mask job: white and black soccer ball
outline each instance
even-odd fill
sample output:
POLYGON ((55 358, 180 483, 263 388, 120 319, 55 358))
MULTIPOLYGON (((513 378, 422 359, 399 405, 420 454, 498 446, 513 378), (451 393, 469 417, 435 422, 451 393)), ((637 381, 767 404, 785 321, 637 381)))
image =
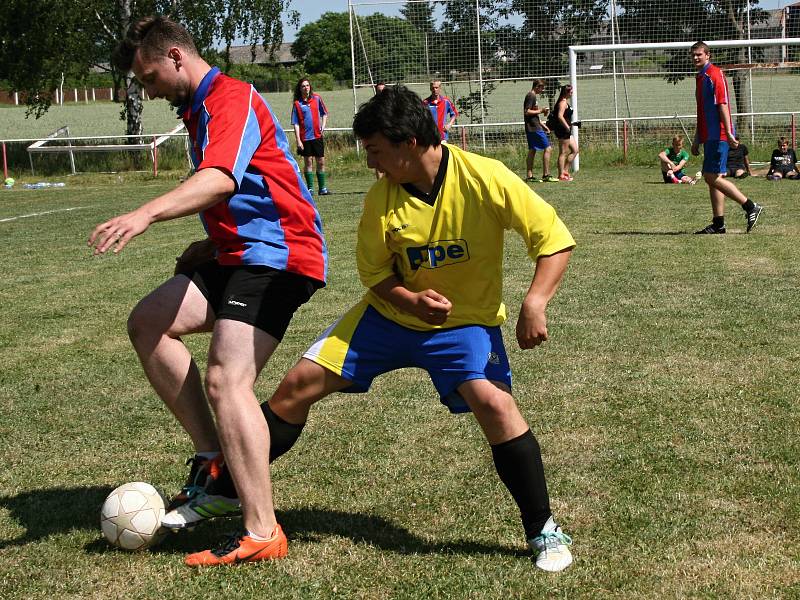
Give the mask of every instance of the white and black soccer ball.
POLYGON ((101 527, 104 537, 113 545, 121 549, 132 551, 141 550, 154 546, 161 542, 168 533, 160 526, 165 513, 165 500, 156 488, 146 482, 131 482, 120 486, 112 491, 105 500, 101 510, 101 527))

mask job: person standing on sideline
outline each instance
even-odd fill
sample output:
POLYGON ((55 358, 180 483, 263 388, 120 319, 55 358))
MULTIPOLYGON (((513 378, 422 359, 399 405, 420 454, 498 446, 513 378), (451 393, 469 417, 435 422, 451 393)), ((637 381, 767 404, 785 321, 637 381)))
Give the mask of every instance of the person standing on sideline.
POLYGON ((725 197, 730 198, 742 206, 746 217, 746 232, 749 233, 756 225, 764 207, 749 199, 738 189, 732 180, 726 178, 728 153, 729 147, 735 148, 740 144, 736 138, 730 113, 727 81, 721 69, 711 63, 710 47, 701 40, 692 45, 690 50, 693 63, 698 72, 696 80, 697 125, 691 151, 694 156, 699 155, 699 145, 703 144, 704 159, 702 169, 703 177, 708 186, 712 211, 712 223, 694 233, 701 234, 726 234, 724 217, 725 197))
POLYGON ((192 244, 177 261, 176 274, 136 304, 128 320, 128 332, 149 382, 189 435, 196 450, 185 487, 170 502, 163 526, 181 528, 186 521, 166 519, 180 513, 226 515, 243 512, 245 532, 215 550, 191 554, 185 559, 188 565, 231 563, 241 554, 254 561, 286 556, 287 538, 263 504, 271 495, 268 460, 270 433, 253 390, 257 377, 279 343, 294 313, 326 281, 327 253, 319 214, 305 185, 283 129, 265 100, 248 84, 226 76, 202 60, 189 33, 180 24, 161 16, 143 18, 133 24, 116 50, 113 60, 122 73, 132 70, 151 98, 164 98, 177 108, 189 134, 195 173, 176 188, 127 213, 97 225, 87 240, 95 255, 111 251, 117 253, 154 223, 199 213, 209 239, 192 244), (198 367, 181 338, 197 332, 212 332, 204 386, 198 367))
POLYGON ((548 340, 547 306, 559 287, 575 242, 553 208, 502 163, 441 143, 437 129, 416 94, 402 86, 391 86, 362 105, 354 118, 353 130, 366 151, 368 167, 384 170, 385 176, 368 190, 358 230, 356 256, 360 279, 367 289, 364 298, 321 334, 262 407, 270 429, 271 461, 290 450, 300 437, 312 404, 335 392, 366 393, 377 376, 410 366, 427 370, 442 404, 452 413, 472 413, 488 441, 496 471, 519 508, 524 532, 540 569, 559 572, 572 564, 571 539, 562 532, 551 511, 540 447, 511 394, 511 369, 499 326, 507 319, 502 290, 505 230, 513 229, 520 235, 536 268, 516 320, 516 339, 521 349, 533 349, 548 340))
POLYGON ((560 181, 572 181, 573 177, 569 173, 569 169, 578 153, 577 143, 572 135, 572 110, 569 101, 573 93, 572 85, 563 85, 560 90, 559 96, 548 119, 548 126, 559 142, 559 155, 557 161, 560 181))
POLYGON ((545 81, 541 79, 535 79, 532 84, 532 90, 526 94, 524 101, 523 108, 526 135, 528 148, 526 181, 555 182, 559 180, 550 174, 550 161, 552 149, 548 135, 551 131, 541 122, 540 115, 547 117, 549 111, 549 107, 538 108, 537 96, 545 90, 545 81), (533 165, 537 150, 542 151, 542 178, 537 180, 533 175, 533 165))
POLYGON ((423 100, 423 104, 430 110, 438 129, 442 141, 446 142, 448 138, 448 133, 458 117, 458 113, 453 102, 448 97, 441 94, 441 81, 437 80, 430 81, 430 88, 431 94, 423 100))
POLYGON ((326 178, 323 135, 327 124, 328 112, 322 98, 312 91, 310 81, 306 78, 301 78, 295 86, 291 117, 291 122, 294 128, 298 152, 304 159, 304 170, 306 182, 309 189, 313 195, 314 182, 312 168, 312 158, 316 163, 316 175, 319 188, 319 195, 327 195, 331 193, 326 185, 326 178))

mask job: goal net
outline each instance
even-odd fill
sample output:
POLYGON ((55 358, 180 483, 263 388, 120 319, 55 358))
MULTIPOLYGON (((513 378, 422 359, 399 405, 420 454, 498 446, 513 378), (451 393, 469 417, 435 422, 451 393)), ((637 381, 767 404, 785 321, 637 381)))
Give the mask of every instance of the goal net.
MULTIPOLYGON (((683 134, 691 140, 695 127, 695 74, 689 50, 693 42, 617 44, 575 46, 570 48, 570 79, 575 88, 573 107, 584 126, 579 133, 582 145, 668 143, 672 135, 683 134)), ((738 136, 749 145, 774 145, 777 136, 795 137, 795 122, 800 106, 800 62, 792 60, 800 49, 800 38, 782 38, 778 39, 708 41, 712 62, 723 70, 728 81, 731 111, 738 136)))
POLYGON ((546 86, 538 104, 554 104, 560 87, 572 81, 577 91, 576 101, 583 126, 578 133, 583 146, 661 145, 674 134, 694 131, 694 71, 687 51, 698 37, 712 45, 712 60, 727 72, 733 109, 739 134, 750 144, 773 144, 777 135, 793 136, 795 115, 800 113, 800 6, 776 10, 761 9, 756 1, 731 3, 699 1, 665 3, 646 0, 593 0, 578 3, 548 2, 497 2, 490 0, 348 0, 351 47, 354 110, 373 95, 375 82, 403 83, 425 98, 430 80, 441 79, 444 94, 453 100, 460 114, 450 140, 480 150, 502 146, 524 146, 522 102, 534 79, 544 79, 546 86))

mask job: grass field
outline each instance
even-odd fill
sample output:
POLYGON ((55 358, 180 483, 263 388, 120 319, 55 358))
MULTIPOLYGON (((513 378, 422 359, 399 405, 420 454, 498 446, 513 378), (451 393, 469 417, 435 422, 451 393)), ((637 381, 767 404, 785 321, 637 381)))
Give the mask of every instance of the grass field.
MULTIPOLYGON (((100 537, 98 509, 108 491, 123 482, 144 479, 171 494, 182 482, 189 442, 148 386, 124 331, 127 314, 137 300, 170 274, 175 255, 202 231, 194 217, 157 225, 116 257, 91 258, 84 241, 95 224, 173 186, 177 177, 99 176, 69 178, 65 189, 0 191, 0 259, 4 268, 0 330, 0 598, 720 598, 800 598, 800 412, 796 391, 800 373, 798 278, 800 274, 800 215, 796 183, 745 179, 742 189, 767 207, 757 230, 744 236, 741 210, 728 205, 729 236, 689 236, 710 214, 704 186, 663 186, 655 169, 585 170, 570 184, 539 185, 579 242, 564 283, 550 310, 550 342, 526 353, 513 347, 514 318, 505 325, 518 402, 541 442, 554 511, 574 542, 575 565, 558 576, 537 571, 527 557, 515 507, 494 473, 490 453, 472 417, 448 415, 422 371, 404 371, 380 378, 367 395, 335 395, 317 406, 296 449, 273 465, 278 516, 290 539, 290 557, 277 563, 193 572, 181 565, 185 552, 203 547, 237 526, 236 520, 213 523, 171 538, 152 552, 128 554, 111 549, 100 537)), ((330 178, 335 194, 319 203, 330 247, 330 284, 301 309, 256 389, 263 400, 317 334, 362 294, 355 268, 355 226, 372 174, 365 169, 330 178)), ((510 315, 515 315, 532 272, 518 236, 510 233, 505 260, 505 290, 510 315)), ((207 336, 186 340, 199 357, 207 347, 207 336)))

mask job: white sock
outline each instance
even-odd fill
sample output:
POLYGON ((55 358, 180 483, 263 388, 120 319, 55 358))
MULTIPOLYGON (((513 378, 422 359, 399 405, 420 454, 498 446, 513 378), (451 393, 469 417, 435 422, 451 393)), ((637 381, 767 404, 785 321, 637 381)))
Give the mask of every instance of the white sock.
POLYGON ((247 536, 256 541, 266 541, 271 538, 269 538, 265 537, 254 534, 251 530, 247 530, 247 536))

